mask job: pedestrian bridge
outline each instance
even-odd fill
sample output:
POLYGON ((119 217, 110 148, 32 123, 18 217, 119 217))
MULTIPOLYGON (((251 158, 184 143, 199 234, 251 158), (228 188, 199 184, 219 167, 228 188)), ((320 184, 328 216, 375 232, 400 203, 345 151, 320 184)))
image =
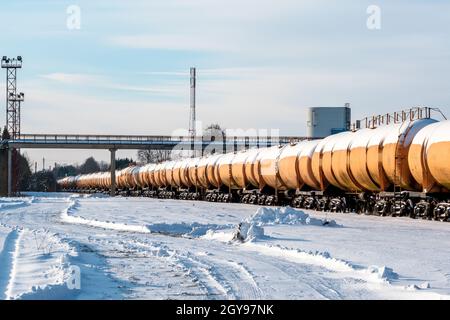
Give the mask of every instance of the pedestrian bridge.
POLYGON ((283 136, 279 137, 265 136, 229 136, 222 140, 215 140, 210 137, 168 136, 162 136, 152 135, 148 136, 140 135, 84 135, 62 134, 22 134, 13 140, 8 140, 4 142, 5 146, 14 149, 31 148, 68 149, 130 149, 171 150, 175 148, 183 150, 202 150, 213 147, 227 151, 233 151, 255 147, 266 147, 297 142, 309 139, 305 137, 295 137, 283 136))
POLYGON ((231 152, 256 147, 267 147, 292 143, 310 139, 305 137, 293 137, 283 136, 279 137, 269 136, 229 136, 220 140, 209 137, 167 136, 161 136, 153 135, 149 136, 135 135, 84 135, 62 134, 21 134, 14 139, 1 141, 0 148, 4 148, 8 149, 8 195, 12 195, 12 149, 100 149, 109 150, 111 154, 111 180, 113 181, 111 185, 111 195, 115 195, 115 154, 118 149, 153 150, 196 150, 200 155, 206 149, 218 153, 231 152))

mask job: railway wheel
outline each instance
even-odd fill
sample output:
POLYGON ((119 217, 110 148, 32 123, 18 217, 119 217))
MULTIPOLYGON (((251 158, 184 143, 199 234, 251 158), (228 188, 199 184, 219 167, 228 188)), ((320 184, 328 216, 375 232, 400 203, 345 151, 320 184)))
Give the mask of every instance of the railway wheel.
POLYGON ((265 203, 265 205, 270 206, 272 206, 274 203, 274 196, 267 196, 265 203))
POLYGON ((410 217, 413 218, 417 218, 428 219, 431 215, 431 208, 430 203, 429 203, 425 201, 420 201, 420 202, 416 204, 410 214, 410 217))
POLYGON ((258 205, 263 205, 265 204, 266 196, 264 195, 260 195, 259 194, 258 199, 257 201, 258 205))
POLYGON ((325 199, 319 199, 317 203, 317 205, 316 209, 319 211, 326 211, 327 207, 327 200, 325 199))
POLYGON ((292 202, 292 206, 296 208, 301 208, 302 206, 303 200, 301 196, 297 197, 295 197, 292 202))
POLYGON ((450 203, 441 203, 437 205, 436 206, 434 210, 434 219, 437 220, 444 222, 445 221, 449 221, 450 213, 450 203))

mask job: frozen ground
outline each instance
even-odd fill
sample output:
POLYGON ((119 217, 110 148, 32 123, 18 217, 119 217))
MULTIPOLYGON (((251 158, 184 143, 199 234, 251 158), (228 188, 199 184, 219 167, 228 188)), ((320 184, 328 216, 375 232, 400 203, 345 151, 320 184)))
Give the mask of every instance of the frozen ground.
POLYGON ((448 299, 450 295, 450 223, 446 223, 398 218, 385 218, 344 214, 326 214, 283 208, 261 208, 249 205, 151 199, 76 195, 72 194, 34 194, 19 198, 0 198, 0 299, 350 299, 448 299))

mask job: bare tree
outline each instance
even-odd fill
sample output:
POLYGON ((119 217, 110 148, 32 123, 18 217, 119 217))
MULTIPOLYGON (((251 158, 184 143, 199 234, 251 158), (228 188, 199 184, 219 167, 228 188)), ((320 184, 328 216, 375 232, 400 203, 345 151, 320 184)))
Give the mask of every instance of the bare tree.
MULTIPOLYGON (((191 152, 188 150, 139 150, 137 154, 139 161, 143 163, 157 163, 162 162, 168 160, 173 160, 183 158, 190 156, 191 152)), ((225 138, 225 130, 221 128, 220 124, 210 124, 204 129, 203 136, 203 141, 223 141, 225 138)), ((217 152, 217 150, 213 149, 206 149, 204 153, 205 154, 217 152)))
POLYGON ((110 167, 108 163, 102 160, 102 161, 99 162, 99 165, 100 171, 105 171, 109 170, 109 166, 110 167))
POLYGON ((171 150, 139 150, 137 154, 139 161, 145 163, 156 163, 168 160, 172 159, 171 158, 171 150))
MULTIPOLYGON (((219 142, 225 140, 226 136, 224 128, 223 130, 220 125, 216 123, 215 125, 214 123, 209 125, 204 129, 203 138, 203 140, 209 142, 219 142)), ((219 151, 214 148, 206 147, 206 148, 203 153, 206 155, 206 154, 210 154, 215 153, 219 151)))

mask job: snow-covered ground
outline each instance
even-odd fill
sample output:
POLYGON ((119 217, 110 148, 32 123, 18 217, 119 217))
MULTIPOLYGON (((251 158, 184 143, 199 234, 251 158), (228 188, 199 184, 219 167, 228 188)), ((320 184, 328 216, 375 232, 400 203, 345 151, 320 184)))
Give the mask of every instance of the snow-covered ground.
POLYGON ((405 218, 385 218, 351 214, 329 214, 297 210, 290 208, 272 208, 249 205, 138 198, 91 196, 62 193, 44 194, 32 193, 20 198, 0 198, 0 299, 351 299, 448 299, 450 295, 450 223, 416 220, 405 218))

